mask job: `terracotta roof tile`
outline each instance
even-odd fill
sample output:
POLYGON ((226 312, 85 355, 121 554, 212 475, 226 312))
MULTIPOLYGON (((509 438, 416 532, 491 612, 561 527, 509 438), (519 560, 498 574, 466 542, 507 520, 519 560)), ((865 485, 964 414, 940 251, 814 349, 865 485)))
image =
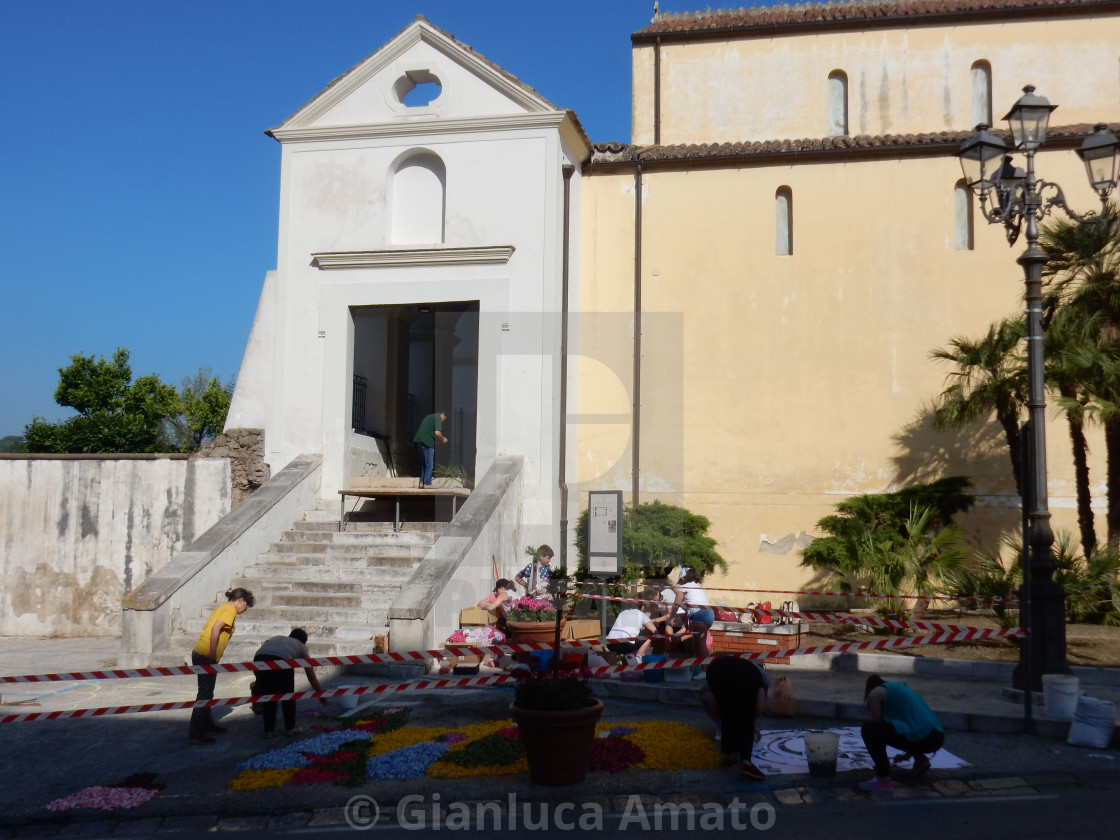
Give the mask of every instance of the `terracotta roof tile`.
POLYGON ((1020 13, 1027 14, 1044 14, 1048 11, 1069 14, 1104 10, 1120 11, 1120 3, 1113 0, 834 0, 830 2, 658 14, 650 25, 633 34, 634 41, 658 35, 703 35, 717 32, 738 31, 748 34, 753 29, 767 29, 840 23, 869 23, 925 17, 1020 13))
MULTIPOLYGON (((765 157, 783 157, 802 154, 841 155, 846 151, 877 151, 885 153, 897 151, 958 145, 973 134, 973 130, 913 134, 870 136, 840 136, 815 139, 811 138, 678 145, 636 146, 619 143, 593 143, 591 166, 630 163, 636 161, 643 163, 695 162, 717 163, 721 160, 756 158, 761 162, 765 157)), ((1093 131, 1094 126, 1089 124, 1050 127, 1048 139, 1070 145, 1093 131)), ((1008 131, 997 129, 992 132, 1008 140, 1008 131)), ((1120 134, 1120 124, 1111 124, 1109 130, 1120 134)))

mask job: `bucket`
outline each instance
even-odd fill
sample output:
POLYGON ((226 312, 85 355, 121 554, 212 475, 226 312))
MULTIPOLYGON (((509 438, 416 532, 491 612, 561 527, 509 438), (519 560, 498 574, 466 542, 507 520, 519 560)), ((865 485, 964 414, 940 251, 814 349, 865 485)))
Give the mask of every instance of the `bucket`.
MULTIPOLYGON (((659 683, 664 682, 665 678, 664 668, 645 670, 642 672, 645 682, 650 683, 659 683)), ((664 655, 654 654, 649 654, 642 657, 643 663, 649 663, 664 662, 666 658, 664 655)))
MULTIPOLYGON (((337 698, 341 708, 348 711, 356 709, 360 701, 361 695, 355 694, 348 694, 337 698)), ((360 688, 356 685, 341 685, 337 688, 350 690, 360 688)))
POLYGON ((541 672, 547 671, 551 663, 553 655, 552 651, 532 651, 530 655, 532 662, 532 668, 534 671, 541 672))
POLYGON ((833 777, 836 772, 839 734, 835 732, 822 731, 806 732, 803 737, 810 776, 818 777, 833 777))
POLYGON ((1043 688, 1044 710, 1047 717, 1059 720, 1072 720, 1076 709, 1079 692, 1079 681, 1076 676, 1065 674, 1044 674, 1041 678, 1043 688))

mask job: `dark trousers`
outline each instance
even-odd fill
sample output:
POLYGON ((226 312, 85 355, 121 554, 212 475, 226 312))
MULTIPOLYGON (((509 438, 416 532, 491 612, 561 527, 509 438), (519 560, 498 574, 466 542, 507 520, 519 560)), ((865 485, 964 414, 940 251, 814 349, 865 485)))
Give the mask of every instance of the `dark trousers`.
MULTIPOLYGON (((214 729, 215 723, 211 707, 193 708, 190 721, 189 732, 189 738, 197 738, 207 734, 214 729)), ((196 701, 204 701, 213 699, 216 686, 216 673, 199 673, 197 677, 197 687, 196 701)), ((192 664, 196 666, 217 664, 207 657, 192 651, 192 664)))
POLYGON ((942 747, 944 742, 944 733, 934 729, 925 737, 916 741, 910 741, 899 733, 892 724, 886 721, 870 721, 863 724, 861 730, 863 740, 875 767, 876 775, 883 779, 889 776, 890 766, 886 750, 888 746, 916 756, 932 754, 942 747))
MULTIPOLYGON (((256 672, 257 695, 294 693, 294 669, 286 668, 278 670, 262 670, 256 672)), ((283 714, 285 729, 290 731, 296 727, 296 701, 291 699, 277 702, 269 702, 261 704, 265 732, 269 733, 275 730, 278 704, 283 714)), ((272 655, 257 655, 253 661, 269 661, 282 660, 283 657, 272 655)))
POLYGON ((749 760, 753 752, 758 690, 763 687, 763 678, 759 668, 749 661, 734 657, 719 657, 708 665, 706 674, 707 684, 719 708, 722 737, 721 752, 726 753, 738 752, 743 759, 749 760))

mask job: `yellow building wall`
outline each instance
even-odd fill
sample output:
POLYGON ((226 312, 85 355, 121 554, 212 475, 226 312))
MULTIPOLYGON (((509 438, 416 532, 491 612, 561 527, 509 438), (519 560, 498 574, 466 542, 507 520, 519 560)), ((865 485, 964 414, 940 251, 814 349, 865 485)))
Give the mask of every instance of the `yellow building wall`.
MULTIPOLYGON (((1026 84, 1035 84, 1038 93, 1063 106, 1054 119, 1064 125, 1101 120, 1102 93, 1109 108, 1106 119, 1115 120, 1120 98, 1120 76, 1117 69, 1120 15, 1098 15, 1079 18, 1025 19, 949 26, 924 24, 918 16, 913 27, 872 27, 850 32, 806 28, 805 34, 776 37, 766 34, 725 41, 665 41, 661 47, 661 144, 682 144, 827 137, 828 133, 828 76, 839 69, 848 76, 849 135, 907 134, 972 128, 970 67, 979 60, 991 65, 994 122, 998 123, 1026 84)), ((644 41, 633 48, 632 143, 645 146, 654 142, 654 46, 644 41)))
MULTIPOLYGON (((719 599, 743 605, 759 595, 717 592, 719 587, 777 591, 811 586, 810 570, 800 567, 800 547, 818 533, 814 524, 844 498, 962 474, 976 482, 977 509, 963 520, 976 547, 995 548, 1000 531, 1018 528, 1017 499, 1002 433, 994 423, 956 433, 935 433, 929 426, 929 405, 943 387, 948 368, 928 356, 958 334, 978 339, 994 320, 1022 313, 1023 273, 1015 261, 1023 245, 1008 249, 1002 227, 989 227, 976 215, 974 251, 954 249, 954 188, 961 175, 956 158, 943 156, 886 160, 681 170, 654 169, 643 174, 641 281, 640 502, 662 499, 707 516, 731 571, 708 581, 719 599), (775 255, 775 193, 780 186, 793 191, 794 255, 775 255)), ((635 203, 633 170, 599 171, 584 180, 580 311, 577 330, 576 469, 579 490, 622 489, 631 500, 633 437, 624 417, 633 400, 635 203)), ((1051 506, 1057 528, 1076 528, 1068 431, 1052 409, 1048 442, 1051 506)), ((1096 206, 1079 161, 1071 151, 1042 152, 1038 172, 1067 186, 1074 207, 1096 206)), ((1092 474, 1102 504, 1103 443, 1094 431, 1092 474)))

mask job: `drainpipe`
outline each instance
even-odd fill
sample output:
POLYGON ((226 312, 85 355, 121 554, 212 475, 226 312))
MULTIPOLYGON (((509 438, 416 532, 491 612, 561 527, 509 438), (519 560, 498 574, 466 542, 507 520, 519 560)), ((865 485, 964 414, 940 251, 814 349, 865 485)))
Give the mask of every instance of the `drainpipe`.
POLYGON ((632 505, 639 505, 640 459, 640 426, 642 330, 641 326, 642 312, 642 196, 643 174, 642 166, 638 159, 638 152, 636 148, 632 154, 636 165, 634 178, 635 200, 634 312, 633 406, 632 415, 632 505))
POLYGON ((559 432, 559 462, 558 479, 560 494, 560 523, 561 537, 559 547, 561 568, 567 568, 568 525, 568 488, 566 480, 567 402, 568 391, 567 386, 569 287, 570 257, 570 223, 571 179, 575 171, 575 166, 565 164, 562 168, 564 182, 563 195, 561 332, 560 359, 559 432))
POLYGON ((654 145, 660 145, 661 114, 661 39, 659 35, 655 42, 654 65, 654 112, 653 116, 654 120, 654 145))

